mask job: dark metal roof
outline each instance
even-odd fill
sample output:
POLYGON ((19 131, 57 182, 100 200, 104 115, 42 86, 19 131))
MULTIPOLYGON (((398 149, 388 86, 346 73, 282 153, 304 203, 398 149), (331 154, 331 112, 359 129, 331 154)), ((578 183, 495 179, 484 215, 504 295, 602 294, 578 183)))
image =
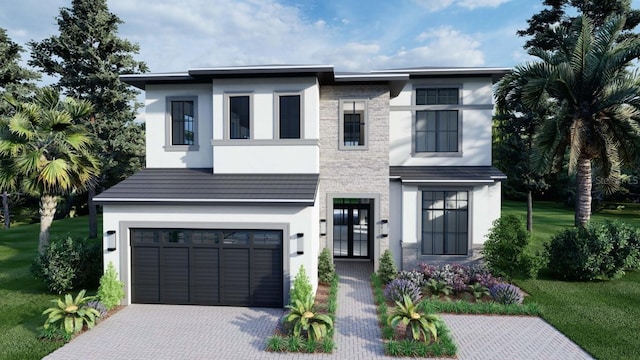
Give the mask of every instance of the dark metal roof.
POLYGON ((148 168, 142 170, 93 198, 95 202, 102 205, 108 204, 224 204, 228 205, 255 204, 268 204, 299 205, 310 206, 314 204, 318 183, 319 174, 213 174, 212 169, 186 169, 148 168))
POLYGON ((399 178, 404 182, 435 182, 439 183, 460 182, 468 183, 473 182, 493 182, 507 179, 507 176, 494 167, 490 166, 390 166, 390 177, 399 178))

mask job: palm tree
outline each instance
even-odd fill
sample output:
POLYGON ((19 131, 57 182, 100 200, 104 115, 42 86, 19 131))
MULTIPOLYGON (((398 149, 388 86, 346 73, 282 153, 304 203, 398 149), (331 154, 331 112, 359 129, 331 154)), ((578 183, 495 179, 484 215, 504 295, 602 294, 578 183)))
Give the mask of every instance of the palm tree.
POLYGON ((600 28, 595 28, 588 17, 583 16, 575 21, 570 29, 558 27, 559 50, 552 52, 534 48, 528 52, 541 60, 518 66, 497 84, 498 105, 520 100, 531 111, 543 108, 558 108, 557 113, 542 119, 535 138, 535 144, 538 148, 536 162, 541 168, 562 168, 568 152, 568 167, 570 173, 575 173, 577 185, 575 219, 576 226, 583 226, 589 221, 591 213, 593 174, 597 174, 596 183, 606 191, 614 191, 619 187, 620 165, 632 164, 640 149, 640 79, 637 73, 629 70, 632 62, 640 56, 640 39, 619 37, 625 25, 625 17, 610 17, 600 28))
POLYGON ((0 188, 18 190, 40 197, 40 230, 38 250, 41 254, 49 243, 49 231, 56 209, 58 196, 85 189, 95 181, 99 162, 92 152, 94 141, 92 136, 87 132, 86 127, 77 123, 78 120, 89 115, 92 110, 91 104, 85 101, 79 101, 69 98, 61 100, 58 92, 51 88, 44 88, 37 91, 33 101, 22 104, 11 98, 6 99, 17 111, 10 119, 3 119, 0 125, 0 188))

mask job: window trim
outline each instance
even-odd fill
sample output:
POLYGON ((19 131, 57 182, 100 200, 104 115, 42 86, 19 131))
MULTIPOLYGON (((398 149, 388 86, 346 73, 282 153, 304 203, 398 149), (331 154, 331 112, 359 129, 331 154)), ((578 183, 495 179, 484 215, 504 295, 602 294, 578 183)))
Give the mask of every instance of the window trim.
POLYGON ((464 107, 463 100, 463 86, 459 83, 444 83, 430 84, 426 84, 415 84, 412 89, 411 102, 412 106, 411 115, 411 130, 412 142, 411 153, 412 157, 463 157, 463 111, 464 107), (427 152, 417 151, 417 111, 450 111, 455 109, 458 113, 458 147, 457 151, 447 152, 441 152, 435 151, 427 152), (451 104, 417 105, 417 89, 442 89, 445 88, 458 88, 458 104, 451 104))
POLYGON ((198 124, 199 120, 198 111, 198 96, 167 96, 165 99, 165 143, 164 147, 165 151, 199 151, 199 144, 198 140, 199 136, 199 128, 198 124), (184 144, 176 145, 172 144, 173 136, 172 102, 175 101, 193 101, 194 113, 194 123, 193 127, 194 137, 194 144, 190 145, 182 145, 184 144))
POLYGON ((369 144, 369 116, 368 112, 369 100, 368 98, 340 98, 339 101, 338 129, 338 149, 340 150, 355 151, 368 150, 369 144), (344 116, 345 104, 350 102, 364 102, 364 109, 363 113, 364 123, 364 145, 352 146, 344 145, 344 116))
POLYGON ((473 223, 474 215, 473 211, 474 201, 474 188, 470 187, 454 187, 450 186, 440 187, 432 187, 422 186, 418 188, 417 217, 417 226, 416 230, 418 238, 417 245, 417 257, 418 261, 426 261, 440 258, 453 259, 465 259, 473 255, 473 223), (445 191, 458 192, 463 191, 467 192, 467 208, 467 249, 466 254, 423 254, 422 250, 423 244, 423 238, 422 234, 423 224, 423 191, 445 191))
POLYGON ((304 96, 303 91, 278 91, 274 92, 273 99, 274 99, 273 104, 274 111, 273 124, 273 139, 285 141, 293 141, 305 139, 305 117, 304 96), (280 96, 300 96, 300 138, 288 138, 280 139, 280 96))
POLYGON ((224 92, 224 100, 223 109, 224 113, 223 130, 223 140, 240 141, 249 141, 254 139, 254 105, 253 92, 224 92), (243 96, 249 96, 249 139, 234 139, 230 137, 230 128, 231 130, 230 121, 230 97, 240 97, 243 96))

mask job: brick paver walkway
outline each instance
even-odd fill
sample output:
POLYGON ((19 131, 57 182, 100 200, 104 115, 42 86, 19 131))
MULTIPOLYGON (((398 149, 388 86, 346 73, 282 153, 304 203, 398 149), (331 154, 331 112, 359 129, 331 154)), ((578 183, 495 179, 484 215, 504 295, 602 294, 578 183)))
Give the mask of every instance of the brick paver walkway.
MULTIPOLYGON (((335 339, 337 348, 333 354, 288 354, 264 352, 265 339, 272 334, 278 320, 284 313, 281 309, 162 305, 144 305, 136 304, 128 306, 97 326, 46 357, 47 360, 94 359, 176 360, 185 359, 249 359, 253 360, 280 359, 306 360, 317 359, 394 359, 384 355, 369 279, 373 267, 370 262, 337 262, 336 266, 340 277, 335 339)), ((546 359, 590 359, 591 357, 567 338, 541 319, 532 317, 441 315, 451 330, 459 350, 458 359, 506 359, 513 360, 546 359)))

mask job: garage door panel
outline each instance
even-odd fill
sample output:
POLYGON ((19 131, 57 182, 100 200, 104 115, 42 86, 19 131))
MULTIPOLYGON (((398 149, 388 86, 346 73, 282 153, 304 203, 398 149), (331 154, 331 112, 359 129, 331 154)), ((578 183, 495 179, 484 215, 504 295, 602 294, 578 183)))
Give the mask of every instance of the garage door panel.
POLYGON ((159 253, 160 249, 156 247, 146 247, 140 246, 134 248, 132 252, 132 287, 133 291, 132 296, 134 302, 145 303, 160 303, 160 276, 159 272, 160 258, 159 253))
POLYGON ((194 248, 192 252, 193 261, 191 278, 192 284, 192 299, 195 304, 208 305, 220 304, 219 293, 219 249, 215 248, 194 248))
POLYGON ((131 229, 132 247, 132 281, 133 302, 179 304, 220 305, 249 306, 282 307, 283 282, 282 277, 283 263, 282 230, 225 230, 206 229, 212 234, 226 241, 200 241, 199 234, 203 229, 173 229, 131 229), (152 243, 145 243, 135 240, 144 237, 162 240, 152 243), (174 233, 180 234, 182 242, 170 241, 174 233))
POLYGON ((254 300, 254 306, 262 306, 266 307, 279 306, 282 301, 282 295, 281 291, 283 281, 282 274, 274 271, 273 268, 282 269, 282 253, 281 249, 254 249, 252 263, 253 268, 252 285, 252 297, 254 300))
POLYGON ((166 247, 162 249, 163 272, 162 297, 161 302, 180 304, 187 304, 190 302, 189 293, 190 286, 189 281, 189 248, 184 247, 180 248, 170 247, 166 247))
POLYGON ((222 293, 222 303, 226 305, 250 305, 249 269, 250 259, 250 250, 245 248, 225 248, 222 252, 222 272, 223 276, 222 293))

